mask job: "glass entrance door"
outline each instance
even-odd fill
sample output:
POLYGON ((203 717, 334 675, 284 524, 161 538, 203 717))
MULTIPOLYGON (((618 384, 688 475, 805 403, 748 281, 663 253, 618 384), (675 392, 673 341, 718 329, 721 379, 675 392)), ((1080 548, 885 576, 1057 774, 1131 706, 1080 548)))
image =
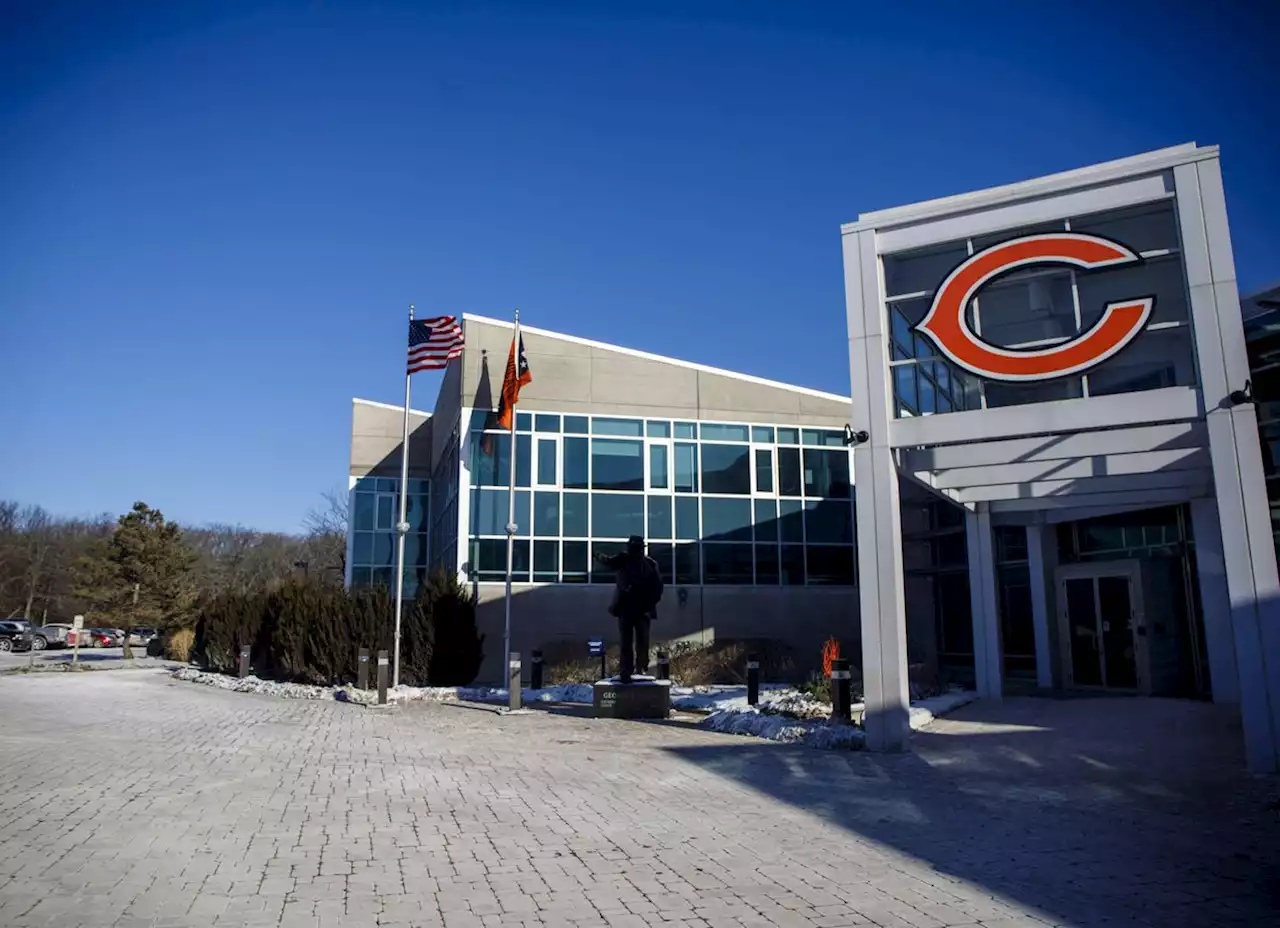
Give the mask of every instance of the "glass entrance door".
POLYGON ((1141 654, 1139 645, 1145 630, 1141 622, 1140 590, 1136 565, 1126 563, 1073 565, 1059 569, 1060 610, 1067 652, 1065 662, 1069 671, 1069 686, 1133 690, 1141 688, 1141 654))

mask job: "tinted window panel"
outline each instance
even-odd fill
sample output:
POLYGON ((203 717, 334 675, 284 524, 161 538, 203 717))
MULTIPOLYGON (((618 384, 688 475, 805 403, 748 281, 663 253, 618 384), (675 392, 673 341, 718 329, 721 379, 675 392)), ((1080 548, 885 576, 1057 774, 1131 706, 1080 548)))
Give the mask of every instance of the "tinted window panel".
POLYGON ((776 501, 771 500, 754 500, 755 538, 760 541, 776 541, 778 537, 778 527, 776 507, 776 501))
POLYGON ((702 512, 703 516, 702 537, 707 540, 726 541, 752 541, 752 501, 748 499, 729 499, 703 498, 702 503, 702 512))
POLYGON ((779 494, 785 496, 801 496, 800 450, 796 448, 779 448, 777 452, 779 494))
POLYGON ((588 550, 588 543, 584 541, 567 541, 562 544, 564 582, 585 582, 587 572, 588 550))
POLYGON ((559 494, 552 492, 536 492, 534 498, 534 535, 555 537, 559 535, 559 494))
POLYGON ((679 492, 697 492, 697 446, 690 444, 676 444, 674 448, 675 460, 675 489, 679 492))
POLYGON ((685 544, 675 546, 676 582, 680 584, 701 584, 700 544, 685 544))
POLYGON ((1074 218, 1071 222, 1072 231, 1098 235, 1118 242, 1135 251, 1144 251, 1180 248, 1179 235, 1173 204, 1169 200, 1156 204, 1147 204, 1074 218))
POLYGON ((742 442, 748 441, 748 427, 744 425, 734 425, 710 423, 703 423, 700 428, 701 438, 708 441, 719 441, 742 442))
POLYGON ((564 416, 564 432, 574 434, 586 434, 588 430, 588 419, 584 416, 564 416))
POLYGON ((779 555, 777 545, 755 545, 756 585, 762 585, 778 584, 779 580, 779 555))
POLYGON ((808 583, 818 585, 852 585, 854 580, 852 547, 838 546, 810 546, 806 547, 808 583))
POLYGON ((592 497, 592 537, 601 538, 627 538, 633 535, 644 535, 644 497, 636 494, 617 494, 595 493, 592 497))
POLYGON ((751 584, 753 576, 753 546, 742 544, 723 544, 707 543, 703 546, 704 572, 705 582, 709 584, 751 584))
POLYGON ((946 275, 968 257, 967 241, 959 241, 883 257, 886 295, 892 296, 923 291, 932 292, 946 275))
POLYGON ((790 428, 779 428, 777 432, 777 439, 779 444, 790 444, 794 445, 799 443, 799 435, 798 430, 790 428))
POLYGON ((668 450, 666 445, 649 445, 650 489, 667 489, 671 486, 668 466, 668 450))
POLYGON ((817 543, 850 544, 853 540, 852 514, 850 504, 845 500, 828 500, 814 501, 806 501, 806 512, 805 519, 806 539, 810 544, 817 543))
POLYGON ((641 437, 643 433, 643 423, 639 420, 595 417, 592 421, 592 433, 598 435, 610 435, 630 437, 641 437))
POLYGON ((563 442, 563 453, 564 487, 572 489, 586 489, 588 485, 588 440, 584 438, 565 438, 563 442))
POLYGON ((533 578, 535 582, 557 582, 559 577, 558 569, 559 565, 559 542, 553 541, 534 541, 534 573, 533 578))
POLYGON ((779 523, 781 540, 785 542, 803 542, 804 538, 803 527, 803 503, 799 500, 784 500, 779 501, 780 514, 779 523))
POLYGON ((675 497, 676 535, 677 539, 694 540, 700 538, 699 527, 699 506, 697 497, 675 497))
POLYGON ((672 498, 668 496, 651 496, 647 498, 648 516, 648 523, 647 538, 655 538, 670 539, 673 535, 672 506, 672 498))
POLYGON ((781 581, 783 585, 805 585, 805 568, 804 547, 800 545, 784 545, 781 549, 781 581))
POLYGON ((569 537, 586 537, 588 533, 588 495, 584 493, 564 493, 563 498, 563 535, 569 537))
POLYGON ((1180 257, 1176 256, 1148 259, 1140 264, 1119 267, 1077 274, 1077 284, 1081 308, 1082 327, 1086 329, 1095 325, 1102 315, 1109 301, 1150 296, 1155 298, 1149 323, 1185 321, 1190 317, 1187 294, 1180 257))
POLYGON ((1076 331, 1075 308, 1071 284, 1071 274, 1068 270, 1046 272, 1037 270, 1011 275, 999 282, 985 287, 976 301, 982 339, 999 346, 1006 347, 1053 339, 1074 337, 1076 331))
POLYGON ((851 487, 849 471, 849 453, 844 450, 823 450, 806 448, 803 453, 804 459, 805 494, 808 496, 847 499, 851 496, 851 487))
POLYGON ((756 465, 756 493, 773 493, 772 455, 772 451, 768 449, 757 449, 755 453, 756 465))
POLYGON ((745 445, 726 445, 704 444, 700 448, 702 463, 702 484, 704 493, 734 494, 749 495, 751 491, 749 453, 749 447, 745 445))
POLYGON ((638 441, 603 439, 592 439, 592 488, 608 490, 642 490, 644 486, 643 443, 638 441))

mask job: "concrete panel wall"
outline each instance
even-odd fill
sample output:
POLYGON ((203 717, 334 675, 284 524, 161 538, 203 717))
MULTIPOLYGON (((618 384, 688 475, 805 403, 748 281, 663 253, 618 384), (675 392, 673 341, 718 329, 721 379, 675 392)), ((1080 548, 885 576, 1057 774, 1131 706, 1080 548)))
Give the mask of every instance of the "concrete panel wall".
MULTIPOLYGON (((605 346, 586 344, 527 330, 523 334, 526 353, 535 379, 521 393, 520 406, 527 411, 551 410, 569 413, 660 417, 841 427, 849 420, 849 402, 782 386, 773 386, 661 359, 641 357, 605 346)), ((496 409, 512 335, 511 327, 469 317, 464 321, 467 343, 461 374, 462 405, 496 409)))
POLYGON ((461 408, 461 394, 463 375, 463 363, 459 360, 449 364, 441 383, 432 418, 432 445, 431 466, 433 471, 458 424, 461 408))
MULTIPOLYGON (((352 427, 351 434, 350 473, 353 477, 371 475, 399 477, 403 428, 403 409, 355 400, 352 404, 352 427)), ((410 460, 410 477, 430 478, 433 456, 431 417, 426 414, 411 412, 409 456, 410 460)))
MULTIPOLYGON (((856 658, 858 643, 857 588, 790 587, 687 587, 688 599, 682 606, 678 601, 677 587, 669 586, 659 609, 659 618, 651 629, 655 643, 713 628, 716 639, 779 639, 802 655, 810 655, 816 663, 820 656, 822 643, 831 635, 841 639, 845 653, 856 658)), ((607 613, 613 585, 546 585, 514 584, 512 606, 512 647, 526 659, 532 649, 549 647, 560 641, 578 645, 585 657, 587 638, 600 637, 613 646, 619 639, 616 620, 607 613)), ((504 620, 503 584, 478 584, 478 624, 485 637, 485 659, 480 676, 482 682, 500 681, 504 675, 501 660, 504 620)))

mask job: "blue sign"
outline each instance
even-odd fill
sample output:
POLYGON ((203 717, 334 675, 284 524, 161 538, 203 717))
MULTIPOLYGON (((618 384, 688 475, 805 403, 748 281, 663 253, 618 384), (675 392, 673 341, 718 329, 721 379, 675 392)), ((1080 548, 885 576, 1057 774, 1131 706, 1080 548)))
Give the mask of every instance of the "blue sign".
POLYGON ((602 639, 594 638, 588 640, 589 655, 594 656, 599 656, 604 654, 604 643, 602 639))

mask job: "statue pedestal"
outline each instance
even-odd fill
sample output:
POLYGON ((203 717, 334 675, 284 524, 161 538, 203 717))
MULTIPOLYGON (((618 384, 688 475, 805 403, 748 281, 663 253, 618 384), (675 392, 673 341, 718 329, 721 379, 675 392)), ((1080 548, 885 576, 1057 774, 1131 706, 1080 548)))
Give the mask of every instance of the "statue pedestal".
POLYGON ((630 683, 624 684, 616 677, 594 683, 594 717, 601 718, 644 719, 666 719, 671 709, 670 692, 670 680, 659 680, 645 675, 634 675, 630 683))

